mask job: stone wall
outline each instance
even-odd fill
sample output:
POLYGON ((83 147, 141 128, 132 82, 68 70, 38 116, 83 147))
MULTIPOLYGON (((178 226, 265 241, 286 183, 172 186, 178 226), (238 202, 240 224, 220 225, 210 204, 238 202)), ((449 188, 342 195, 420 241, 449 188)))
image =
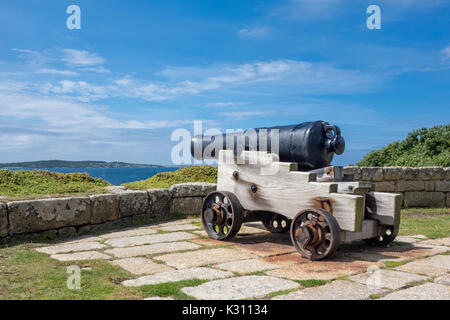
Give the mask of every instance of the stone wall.
POLYGON ((35 200, 13 201, 5 203, 0 203, 0 238, 9 238, 27 235, 33 235, 44 232, 50 232, 61 237, 70 237, 92 231, 107 225, 113 226, 126 224, 134 218, 157 218, 178 215, 198 215, 205 196, 216 189, 216 185, 209 183, 186 183, 175 185, 167 189, 152 189, 145 191, 136 191, 126 190, 121 187, 109 187, 109 194, 63 198, 56 198, 35 200))
POLYGON ((450 167, 421 167, 417 168, 407 167, 362 167, 350 166, 344 168, 344 174, 353 174, 355 180, 360 181, 373 182, 375 191, 386 192, 394 192, 403 194, 403 207, 450 207, 450 167))

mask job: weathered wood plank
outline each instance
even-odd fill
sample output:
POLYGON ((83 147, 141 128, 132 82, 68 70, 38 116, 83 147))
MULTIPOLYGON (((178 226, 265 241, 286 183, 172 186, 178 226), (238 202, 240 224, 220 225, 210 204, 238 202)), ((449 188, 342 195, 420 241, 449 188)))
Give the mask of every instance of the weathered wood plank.
POLYGON ((369 192, 366 196, 367 205, 369 213, 369 218, 377 220, 380 224, 389 225, 400 225, 400 212, 402 201, 402 195, 395 193, 369 192))
MULTIPOLYGON (((230 161, 230 155, 233 151, 222 150, 219 159, 218 184, 217 190, 234 192, 245 209, 255 211, 269 211, 281 214, 292 219, 300 210, 320 206, 318 199, 328 199, 332 206, 332 213, 337 220, 342 230, 353 231, 361 231, 364 214, 364 195, 337 194, 338 188, 337 183, 323 182, 315 182, 316 177, 314 173, 294 171, 289 163, 265 163, 266 167, 280 166, 276 174, 268 175, 261 174, 261 163, 253 164, 240 164, 236 161, 230 161), (256 186, 257 192, 251 192, 252 184, 256 186), (233 175, 234 171, 239 173, 237 180, 233 175)), ((249 157, 243 152, 241 157, 249 157)))
POLYGON ((378 225, 379 225, 377 220, 369 220, 367 219, 363 221, 362 228, 361 232, 354 232, 342 231, 341 234, 341 241, 344 242, 350 242, 355 240, 359 240, 373 238, 377 236, 378 236, 378 225))

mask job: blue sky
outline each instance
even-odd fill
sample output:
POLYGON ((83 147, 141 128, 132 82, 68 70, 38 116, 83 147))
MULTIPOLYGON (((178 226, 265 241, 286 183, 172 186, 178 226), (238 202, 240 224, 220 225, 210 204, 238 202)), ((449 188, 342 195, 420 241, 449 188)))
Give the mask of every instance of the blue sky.
POLYGON ((450 123, 450 0, 403 0, 355 1, 333 0, 237 1, 117 1, 8 0, 0 2, 0 162, 26 161, 48 159, 120 161, 144 163, 170 164, 171 149, 176 143, 169 138, 176 128, 193 129, 193 120, 203 120, 204 129, 249 128, 261 126, 284 125, 314 120, 323 120, 340 126, 347 143, 346 153, 335 158, 333 164, 340 165, 357 162, 369 151, 405 137, 412 129, 450 123), (367 7, 376 3, 381 9, 381 30, 370 30, 366 27, 367 7), (81 30, 68 30, 66 8, 73 3, 81 8, 81 30))

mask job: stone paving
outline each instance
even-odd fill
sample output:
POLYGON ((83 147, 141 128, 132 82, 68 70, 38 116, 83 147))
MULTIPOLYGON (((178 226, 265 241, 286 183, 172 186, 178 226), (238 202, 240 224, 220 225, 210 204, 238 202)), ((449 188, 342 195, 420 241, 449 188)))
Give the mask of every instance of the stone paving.
MULTIPOLYGON (((272 234, 264 229, 261 223, 251 223, 244 225, 236 237, 226 242, 208 239, 198 219, 183 219, 158 224, 106 232, 100 235, 74 239, 36 250, 60 261, 71 261, 75 264, 83 260, 103 259, 128 271, 131 277, 122 280, 122 285, 135 287, 194 279, 204 280, 200 285, 181 288, 182 292, 195 299, 277 299, 284 300, 351 299, 450 299, 450 238, 428 239, 422 235, 402 236, 388 248, 369 247, 362 242, 343 244, 333 257, 322 261, 310 261, 301 257, 290 243, 289 234, 272 234)), ((173 297, 145 297, 149 300, 168 299, 173 297)))

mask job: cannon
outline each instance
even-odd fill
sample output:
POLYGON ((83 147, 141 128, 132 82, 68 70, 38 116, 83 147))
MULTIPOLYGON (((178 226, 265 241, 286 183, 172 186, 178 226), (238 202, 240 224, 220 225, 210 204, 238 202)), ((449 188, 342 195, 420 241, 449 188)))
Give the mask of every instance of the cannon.
POLYGON ((331 162, 335 153, 339 155, 343 153, 345 148, 345 142, 341 135, 339 127, 335 126, 323 121, 317 121, 313 122, 306 122, 296 125, 280 126, 268 128, 261 128, 253 129, 249 132, 243 132, 224 134, 221 136, 196 136, 191 141, 191 153, 194 158, 198 160, 217 158, 218 154, 218 149, 227 150, 233 150, 236 155, 244 150, 248 151, 251 150, 272 152, 273 144, 274 139, 277 143, 277 152, 281 162, 296 162, 298 166, 299 170, 310 170, 328 166, 331 162), (211 152, 206 152, 208 148, 211 144, 215 144, 215 148, 210 148, 211 152), (253 147, 251 143, 252 137, 254 142, 253 147))
POLYGON ((342 154, 346 145, 338 127, 323 121, 314 121, 291 126, 252 129, 252 133, 257 133, 257 138, 253 137, 253 146, 243 133, 235 133, 216 136, 195 136, 191 142, 191 152, 195 158, 216 158, 218 162, 217 190, 206 196, 202 204, 201 219, 203 226, 209 237, 218 240, 229 240, 238 233, 243 223, 261 221, 265 228, 273 233, 289 232, 292 243, 296 249, 303 257, 313 260, 320 260, 332 255, 343 242, 362 240, 373 245, 387 245, 395 239, 399 229, 402 194, 375 192, 372 183, 368 182, 353 181, 353 175, 344 174, 342 166, 330 166, 334 154, 342 154), (212 142, 216 144, 212 151, 205 153, 212 142), (274 137, 278 138, 278 148, 274 148, 274 137), (235 146, 240 141, 241 145, 235 146))

